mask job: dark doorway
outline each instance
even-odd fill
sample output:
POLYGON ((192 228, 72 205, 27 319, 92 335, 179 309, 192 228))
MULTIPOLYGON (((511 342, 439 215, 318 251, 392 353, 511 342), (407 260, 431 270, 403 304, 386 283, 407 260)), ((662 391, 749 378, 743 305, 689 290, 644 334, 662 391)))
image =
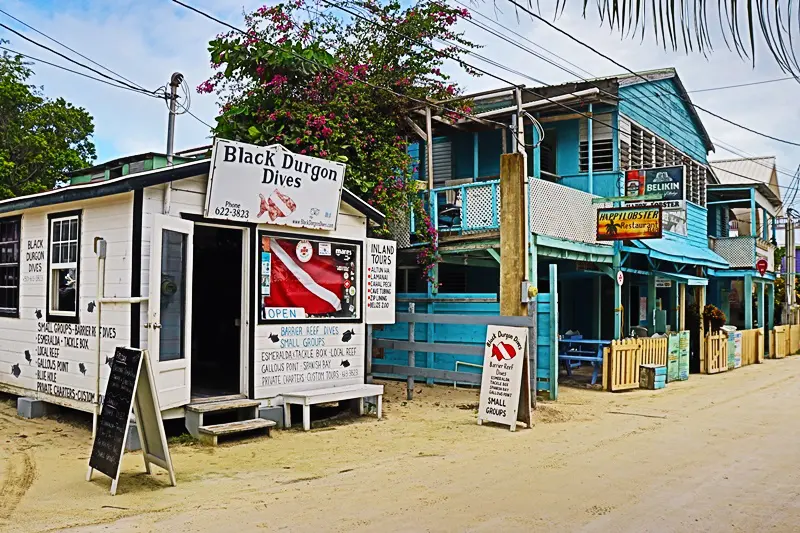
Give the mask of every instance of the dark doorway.
POLYGON ((242 279, 242 230, 195 224, 194 233, 194 256, 193 289, 191 386, 193 397, 203 397, 236 394, 240 392, 240 375, 242 279))

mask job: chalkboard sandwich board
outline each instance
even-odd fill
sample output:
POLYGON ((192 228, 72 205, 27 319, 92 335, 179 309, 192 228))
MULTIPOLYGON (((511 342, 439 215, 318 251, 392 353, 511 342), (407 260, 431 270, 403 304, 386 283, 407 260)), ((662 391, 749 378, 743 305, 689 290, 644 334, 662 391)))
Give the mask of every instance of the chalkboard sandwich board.
POLYGON ((135 415, 137 428, 142 446, 146 472, 150 474, 150 463, 156 464, 169 472, 171 484, 176 485, 156 392, 153 386, 154 382, 146 351, 132 348, 118 347, 115 352, 101 411, 98 420, 90 458, 87 480, 91 480, 93 471, 97 470, 112 479, 111 494, 115 494, 119 478, 121 461, 123 455, 131 412, 135 415))

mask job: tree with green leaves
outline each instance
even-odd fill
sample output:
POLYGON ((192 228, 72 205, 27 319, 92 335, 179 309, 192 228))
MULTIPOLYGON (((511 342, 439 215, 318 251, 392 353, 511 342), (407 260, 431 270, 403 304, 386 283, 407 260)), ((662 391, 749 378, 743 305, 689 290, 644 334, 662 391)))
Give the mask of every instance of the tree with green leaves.
POLYGON ((84 109, 75 107, 62 98, 50 99, 44 96, 41 88, 29 83, 33 72, 20 56, 4 53, 0 58, 0 199, 35 193, 51 189, 62 179, 65 173, 85 167, 95 158, 95 148, 89 137, 94 133, 92 118, 84 109))
MULTIPOLYGON (((245 32, 232 31, 218 36, 208 45, 215 74, 196 89, 201 93, 218 93, 221 110, 214 132, 218 137, 262 145, 281 144, 296 152, 347 163, 345 186, 385 213, 389 223, 407 220, 410 207, 415 211, 419 239, 430 244, 419 253, 418 261, 428 272, 437 259, 435 229, 422 204, 413 174, 415 162, 408 155, 408 139, 418 139, 407 119, 419 115, 426 102, 451 98, 460 92, 442 68, 445 59, 456 59, 474 46, 453 29, 459 18, 470 16, 466 9, 450 8, 431 0, 421 0, 409 5, 393 0, 381 4, 375 0, 352 0, 346 5, 368 17, 344 19, 314 3, 294 0, 289 3, 261 8, 245 17, 245 32), (376 31, 373 19, 391 27, 393 31, 376 31), (455 44, 436 48, 432 45, 441 38, 455 44)), ((453 121, 471 111, 468 101, 449 104, 453 121)), ((378 231, 388 234, 388 226, 378 231)))

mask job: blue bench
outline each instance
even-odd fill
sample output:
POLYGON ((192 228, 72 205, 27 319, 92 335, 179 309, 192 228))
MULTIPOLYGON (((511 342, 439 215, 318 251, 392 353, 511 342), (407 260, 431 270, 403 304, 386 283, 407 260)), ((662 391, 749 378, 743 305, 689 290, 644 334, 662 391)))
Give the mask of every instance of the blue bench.
POLYGON ((599 371, 602 369, 603 359, 603 349, 611 344, 611 341, 600 340, 578 339, 561 339, 559 342, 559 352, 558 359, 566 363, 567 376, 571 376, 571 361, 583 361, 590 362, 593 367, 593 371, 591 383, 592 385, 596 384, 599 371))

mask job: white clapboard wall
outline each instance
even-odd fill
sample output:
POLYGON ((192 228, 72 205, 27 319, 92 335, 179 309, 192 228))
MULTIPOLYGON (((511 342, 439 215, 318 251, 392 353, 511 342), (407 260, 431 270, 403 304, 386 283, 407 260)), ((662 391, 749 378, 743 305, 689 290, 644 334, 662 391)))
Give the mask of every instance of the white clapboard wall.
MULTIPOLYGON (((91 411, 98 369, 96 363, 96 337, 90 332, 96 325, 96 310, 89 312, 89 303, 96 300, 97 260, 93 250, 94 237, 102 237, 108 242, 105 291, 107 297, 125 297, 129 295, 131 276, 133 193, 127 193, 99 199, 55 205, 22 212, 20 283, 20 318, 0 317, 0 389, 16 394, 29 396, 87 411, 91 411), (64 212, 82 210, 80 230, 81 236, 79 286, 79 325, 47 322, 46 301, 49 250, 48 233, 48 214, 64 212), (18 377, 12 371, 15 364, 20 370, 18 377), (39 239, 43 244, 43 248, 35 248, 39 239), (26 361, 25 350, 30 354, 31 361, 26 361), (37 311, 41 311, 41 318, 37 318, 37 311)), ((104 337, 101 343, 103 362, 99 368, 102 392, 111 367, 105 364, 105 358, 113 355, 115 347, 130 344, 130 309, 126 306, 107 306, 103 312, 104 337)))
MULTIPOLYGON (((280 335, 280 327, 302 328, 305 337, 309 324, 273 325, 257 325, 255 329, 254 350, 254 366, 243 371, 253 373, 254 390, 249 392, 253 398, 268 400, 269 404, 282 403, 271 400, 286 392, 364 383, 365 328, 362 320, 360 324, 313 324, 320 327, 317 336, 323 338, 326 348, 341 348, 350 365, 346 370, 341 365, 341 357, 331 355, 331 370, 338 370, 337 374, 324 374, 321 380, 310 384, 308 381, 287 383, 283 375, 299 373, 287 365, 267 367, 262 363, 262 359, 270 359, 268 353, 277 349, 268 336, 276 332, 280 335), (349 330, 353 332, 347 342, 343 341, 344 333, 349 330)), ((288 227, 259 226, 259 230, 269 230, 287 234, 315 235, 362 242, 361 255, 358 259, 363 280, 365 276, 363 265, 363 242, 366 236, 366 217, 349 206, 341 203, 336 232, 315 231, 288 227)), ((207 183, 207 174, 172 182, 170 214, 177 216, 184 214, 203 216, 207 183)), ((150 243, 152 232, 153 215, 162 213, 165 186, 153 186, 144 191, 142 249, 142 296, 149 293, 150 243)), ((147 348, 147 331, 143 326, 147 321, 147 303, 141 305, 141 347, 147 348)), ((251 323, 258 324, 258 308, 251 310, 251 323)), ((259 268, 259 257, 251 267, 251 274, 259 268)), ((257 234, 252 234, 247 238, 257 240, 257 234)), ((362 281, 362 297, 366 284, 362 281)), ((304 366, 301 361, 297 368, 304 366)), ((362 318, 364 312, 362 303, 362 318)))

